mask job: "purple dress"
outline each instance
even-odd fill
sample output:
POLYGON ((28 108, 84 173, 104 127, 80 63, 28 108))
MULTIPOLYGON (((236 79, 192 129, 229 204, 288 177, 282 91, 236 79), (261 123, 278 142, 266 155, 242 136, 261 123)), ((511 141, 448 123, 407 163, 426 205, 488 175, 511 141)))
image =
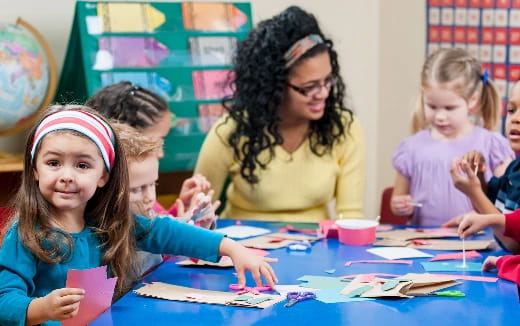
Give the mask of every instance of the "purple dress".
POLYGON ((487 167, 484 179, 489 180, 492 176, 494 169, 508 158, 514 158, 514 154, 506 138, 499 133, 490 131, 481 127, 475 126, 471 132, 463 137, 452 141, 441 141, 432 139, 430 129, 423 130, 401 142, 394 154, 392 161, 395 169, 409 180, 410 186, 410 194, 414 202, 421 203, 423 207, 414 207, 414 212, 411 221, 412 225, 438 226, 456 216, 473 210, 471 202, 464 194, 455 188, 450 175, 450 167, 454 158, 461 157, 469 151, 474 150, 479 151, 485 158, 487 167))

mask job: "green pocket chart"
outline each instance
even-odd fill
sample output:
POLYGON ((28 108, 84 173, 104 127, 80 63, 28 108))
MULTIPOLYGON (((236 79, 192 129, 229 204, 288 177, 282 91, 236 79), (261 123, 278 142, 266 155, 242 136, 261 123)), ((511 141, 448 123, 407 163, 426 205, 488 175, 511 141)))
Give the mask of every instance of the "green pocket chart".
POLYGON ((170 132, 165 140, 165 157, 161 159, 160 172, 193 170, 203 139, 211 126, 223 112, 221 100, 232 93, 228 81, 232 76, 232 57, 238 41, 243 40, 252 28, 251 3, 211 2, 106 2, 77 1, 73 24, 55 101, 63 103, 83 103, 98 90, 110 84, 126 80, 157 93, 168 101, 170 109, 175 116, 170 132))

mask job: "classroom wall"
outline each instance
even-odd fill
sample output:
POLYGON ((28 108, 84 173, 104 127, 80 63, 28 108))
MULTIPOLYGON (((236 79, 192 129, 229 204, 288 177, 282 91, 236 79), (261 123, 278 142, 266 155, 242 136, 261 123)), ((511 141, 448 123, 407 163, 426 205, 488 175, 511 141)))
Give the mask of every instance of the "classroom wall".
MULTIPOLYGON (((346 81, 351 105, 364 127, 368 154, 366 201, 365 213, 367 218, 373 218, 378 214, 381 189, 393 183, 393 173, 390 163, 391 154, 399 142, 407 133, 411 98, 415 95, 418 83, 418 72, 424 56, 425 0, 326 0, 322 1, 310 0, 289 1, 285 0, 251 0, 254 22, 268 18, 291 5, 298 5, 316 15, 325 33, 333 39, 338 52, 342 73, 346 81)), ((0 22, 14 22, 18 15, 35 26, 45 37, 54 51, 58 67, 62 66, 74 11, 74 0, 49 0, 45 1, 25 0, 10 1, 0 0, 0 22)), ((22 152, 24 133, 13 136, 0 138, 0 149, 13 152, 22 152)))

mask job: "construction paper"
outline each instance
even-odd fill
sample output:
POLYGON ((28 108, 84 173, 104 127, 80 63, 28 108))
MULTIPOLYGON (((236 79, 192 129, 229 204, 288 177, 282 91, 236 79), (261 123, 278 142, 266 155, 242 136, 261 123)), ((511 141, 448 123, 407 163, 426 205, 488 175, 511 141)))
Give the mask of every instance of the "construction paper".
POLYGON ((433 292, 461 284, 460 282, 457 282, 453 276, 431 274, 427 273, 407 273, 398 279, 404 279, 409 280, 412 282, 404 287, 403 287, 402 291, 408 295, 415 296, 422 296, 431 294, 433 292))
POLYGON ((214 231, 222 233, 228 236, 228 237, 241 239, 244 238, 266 234, 272 232, 268 229, 263 228, 241 225, 233 225, 227 227, 215 229, 214 231))
POLYGON ((342 289, 340 293, 347 296, 355 296, 375 298, 381 298, 385 297, 394 298, 407 298, 412 297, 400 292, 401 289, 408 284, 412 282, 411 281, 399 283, 391 289, 384 291, 381 289, 382 285, 380 282, 376 281, 371 282, 367 288, 367 283, 361 283, 361 277, 355 277, 351 283, 347 285, 342 289))
POLYGON ((426 271, 448 271, 446 272, 455 271, 480 272, 482 268, 482 263, 468 262, 466 263, 467 267, 465 268, 461 267, 462 262, 458 261, 444 261, 442 262, 421 262, 421 264, 426 271))
POLYGON ((432 257, 432 255, 412 248, 400 247, 381 247, 377 248, 372 248, 365 250, 368 252, 381 257, 388 259, 414 258, 419 258, 432 257))
POLYGON ((374 287, 369 285, 366 285, 359 287, 345 294, 348 297, 353 297, 360 296, 364 293, 373 288, 374 287))
POLYGON ((71 288, 81 288, 85 290, 84 298, 81 300, 79 310, 77 315, 62 322, 62 326, 85 325, 92 321, 103 312, 110 307, 117 279, 117 277, 107 279, 106 266, 101 266, 96 268, 81 270, 70 269, 67 274, 66 287, 71 288))
POLYGON ((420 232, 416 230, 410 229, 398 229, 400 230, 395 230, 383 232, 377 232, 375 237, 379 238, 401 240, 424 239, 435 238, 451 237, 451 232, 441 232, 437 230, 437 232, 420 232))
POLYGON ((316 230, 303 229, 299 229, 292 226, 292 225, 289 224, 285 227, 283 227, 279 229, 279 232, 294 232, 308 234, 316 236, 317 234, 316 230))
POLYGON ((271 234, 265 235, 248 239, 242 240, 237 241, 247 247, 262 249, 276 249, 285 247, 295 241, 314 241, 320 239, 309 235, 298 234, 282 233, 273 233, 271 234))
POLYGON ((351 280, 336 277, 306 275, 297 279, 300 281, 302 281, 301 286, 316 289, 324 289, 339 288, 343 288, 351 280))
MULTIPOLYGON (((453 260, 462 260, 463 258, 463 254, 464 253, 461 252, 457 253, 439 254, 435 256, 429 261, 453 260)), ((483 256, 476 251, 472 250, 473 251, 466 251, 466 259, 475 258, 479 258, 483 256)))
POLYGON ((364 274, 357 274, 345 275, 341 277, 344 278, 348 278, 346 279, 354 278, 357 276, 371 275, 372 276, 377 277, 375 276, 382 277, 391 277, 393 278, 398 277, 400 276, 395 274, 379 273, 368 273, 364 274))
POLYGON ((315 292, 316 296, 316 300, 320 301, 324 303, 333 303, 348 302, 367 301, 376 300, 371 298, 353 297, 348 297, 340 293, 341 289, 320 289, 315 292))
POLYGON ((398 260, 357 260, 355 261, 347 261, 345 264, 345 266, 349 266, 355 263, 372 263, 393 264, 401 264, 412 265, 413 263, 412 261, 398 260))
POLYGON ((192 302, 196 303, 226 305, 256 308, 266 308, 284 300, 285 300, 285 296, 261 294, 253 296, 255 300, 249 299, 245 301, 236 301, 237 298, 243 298, 242 296, 234 293, 227 292, 203 290, 186 287, 178 286, 160 282, 153 282, 152 284, 148 284, 134 291, 136 293, 143 296, 158 298, 175 301, 192 302), (266 301, 258 300, 262 298, 268 299, 266 301))
POLYGON ((447 276, 452 277, 456 279, 467 280, 472 281, 491 282, 497 282, 499 278, 495 277, 476 276, 464 275, 458 275, 438 274, 433 274, 431 275, 443 276, 447 276))
POLYGON ((336 269, 330 269, 328 270, 324 270, 325 273, 332 274, 336 272, 336 269))
MULTIPOLYGON (((373 245, 387 247, 385 246, 398 247, 406 247, 419 249, 438 250, 443 250, 447 251, 454 250, 461 251, 463 246, 461 240, 447 240, 429 239, 425 242, 420 242, 407 240, 391 239, 383 239, 375 242, 373 245)), ((465 250, 486 250, 490 248, 494 240, 465 240, 465 250)))

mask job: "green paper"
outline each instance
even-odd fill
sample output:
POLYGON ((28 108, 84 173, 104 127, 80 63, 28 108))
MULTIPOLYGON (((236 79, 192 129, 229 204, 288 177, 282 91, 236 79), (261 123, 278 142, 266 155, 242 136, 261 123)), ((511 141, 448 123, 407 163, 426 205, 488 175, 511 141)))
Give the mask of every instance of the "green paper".
POLYGON ((345 302, 368 301, 376 300, 372 298, 352 297, 348 297, 340 293, 341 289, 323 289, 316 291, 316 300, 325 303, 334 303, 345 302))
POLYGON ((325 273, 332 274, 336 272, 336 269, 330 269, 328 270, 324 270, 325 273))
POLYGON ((439 296, 456 297, 464 297, 465 295, 465 294, 459 291, 453 290, 448 290, 446 291, 442 291, 434 292, 434 294, 439 296))
POLYGON ((244 294, 242 295, 241 295, 235 298, 233 301, 247 301, 254 296, 246 294, 244 294))
POLYGON ((248 300, 247 299, 247 303, 254 305, 261 303, 265 301, 271 300, 271 298, 267 297, 258 297, 256 298, 252 298, 248 300))
POLYGON ((297 279, 305 283, 300 284, 300 286, 305 287, 316 289, 335 289, 339 288, 343 289, 350 280, 337 277, 305 275, 297 279))
POLYGON ((480 272, 482 268, 482 263, 471 262, 467 262, 465 267, 461 267, 462 263, 461 261, 444 261, 440 262, 421 262, 421 263, 426 272, 444 272, 459 271, 476 272, 480 272))

